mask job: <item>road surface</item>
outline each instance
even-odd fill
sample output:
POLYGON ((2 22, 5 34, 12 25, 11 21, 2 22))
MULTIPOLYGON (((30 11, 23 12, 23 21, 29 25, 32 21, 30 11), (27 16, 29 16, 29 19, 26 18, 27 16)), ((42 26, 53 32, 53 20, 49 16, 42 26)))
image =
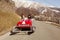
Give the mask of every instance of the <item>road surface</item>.
POLYGON ((34 33, 30 35, 26 35, 18 34, 10 36, 9 37, 9 33, 6 34, 1 37, 0 36, 0 40, 60 40, 60 29, 57 28, 57 26, 52 25, 45 22, 39 21, 35 21, 34 19, 33 25, 37 26, 36 27, 36 29, 34 33))

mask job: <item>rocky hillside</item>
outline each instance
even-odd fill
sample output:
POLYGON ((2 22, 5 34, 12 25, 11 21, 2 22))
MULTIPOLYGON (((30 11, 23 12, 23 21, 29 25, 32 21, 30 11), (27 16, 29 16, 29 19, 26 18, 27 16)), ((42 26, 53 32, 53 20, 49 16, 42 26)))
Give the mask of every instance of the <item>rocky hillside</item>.
POLYGON ((16 23, 20 20, 19 16, 15 13, 15 7, 14 2, 13 2, 10 0, 0 0, 0 35, 5 33, 11 29, 15 24, 16 26, 16 23))
POLYGON ((35 2, 27 1, 22 1, 16 4, 17 10, 16 9, 17 14, 21 14, 19 15, 24 14, 31 14, 35 16, 35 18, 38 18, 36 19, 43 21, 41 20, 45 21, 49 21, 54 22, 60 24, 60 8, 54 7, 45 6, 45 5, 35 2))

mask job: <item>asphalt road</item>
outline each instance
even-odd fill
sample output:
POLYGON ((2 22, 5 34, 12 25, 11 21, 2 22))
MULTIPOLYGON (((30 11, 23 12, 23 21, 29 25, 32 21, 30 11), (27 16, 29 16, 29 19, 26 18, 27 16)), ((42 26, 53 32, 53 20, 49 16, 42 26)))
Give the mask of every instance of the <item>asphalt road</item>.
POLYGON ((34 33, 30 35, 18 34, 14 34, 16 35, 9 36, 9 33, 6 34, 1 37, 0 36, 0 40, 60 40, 60 29, 57 28, 57 26, 52 25, 48 23, 40 21, 36 21, 34 20, 33 24, 36 28, 36 29, 34 33))

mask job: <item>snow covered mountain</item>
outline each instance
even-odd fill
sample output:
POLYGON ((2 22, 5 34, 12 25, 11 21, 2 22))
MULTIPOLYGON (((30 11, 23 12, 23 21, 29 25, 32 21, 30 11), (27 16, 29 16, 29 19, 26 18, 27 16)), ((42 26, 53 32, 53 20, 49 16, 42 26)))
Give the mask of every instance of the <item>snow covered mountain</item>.
POLYGON ((47 20, 52 21, 58 23, 59 23, 60 17, 60 8, 52 6, 51 8, 51 6, 47 6, 40 3, 29 1, 18 1, 20 2, 15 1, 15 4, 17 8, 16 13, 17 11, 17 14, 21 15, 22 13, 26 15, 29 14, 34 15, 32 16, 37 15, 39 15, 39 20, 47 20))
POLYGON ((35 2, 31 1, 18 1, 20 2, 15 2, 15 4, 17 8, 21 7, 28 8, 32 8, 37 9, 41 7, 46 7, 46 6, 40 3, 35 2))
POLYGON ((37 2, 33 2, 33 1, 26 1, 26 0, 24 1, 24 0, 18 0, 18 1, 17 0, 15 1, 13 0, 15 2, 15 5, 17 8, 24 7, 24 8, 35 9, 38 10, 38 11, 43 13, 42 11, 46 12, 45 11, 48 11, 47 8, 50 9, 51 11, 59 12, 60 10, 57 10, 57 8, 53 6, 52 8, 51 6, 47 6, 37 2), (46 10, 44 11, 44 10, 46 10))

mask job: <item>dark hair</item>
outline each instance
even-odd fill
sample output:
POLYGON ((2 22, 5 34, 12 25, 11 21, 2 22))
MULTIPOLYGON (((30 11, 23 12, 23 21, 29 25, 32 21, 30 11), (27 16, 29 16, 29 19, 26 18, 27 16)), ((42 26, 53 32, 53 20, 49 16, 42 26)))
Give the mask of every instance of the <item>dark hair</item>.
POLYGON ((31 19, 31 15, 28 15, 28 19, 31 19))

